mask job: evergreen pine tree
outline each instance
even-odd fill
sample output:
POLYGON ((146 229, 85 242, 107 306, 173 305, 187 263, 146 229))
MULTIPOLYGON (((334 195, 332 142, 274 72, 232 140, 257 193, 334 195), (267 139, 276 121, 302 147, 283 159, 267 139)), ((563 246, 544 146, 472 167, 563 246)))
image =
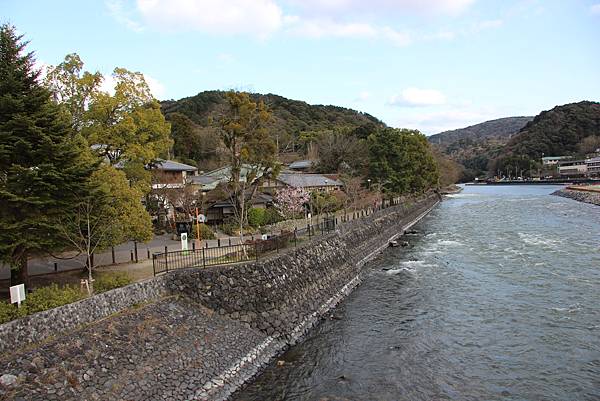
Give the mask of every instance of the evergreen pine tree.
POLYGON ((6 24, 0 27, 0 259, 12 267, 11 279, 15 279, 28 285, 28 258, 64 249, 64 245, 56 234, 57 223, 65 216, 73 212, 74 200, 86 192, 85 187, 94 168, 82 154, 87 145, 74 136, 68 116, 51 99, 50 93, 38 82, 39 72, 34 69, 33 53, 25 53, 26 42, 15 32, 15 28, 6 24))

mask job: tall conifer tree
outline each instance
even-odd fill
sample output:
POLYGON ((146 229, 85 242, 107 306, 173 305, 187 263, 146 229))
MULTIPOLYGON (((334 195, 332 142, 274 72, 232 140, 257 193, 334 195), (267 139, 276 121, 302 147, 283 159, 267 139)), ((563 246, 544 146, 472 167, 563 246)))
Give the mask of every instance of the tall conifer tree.
POLYGON ((15 32, 15 28, 6 24, 0 27, 0 259, 11 266, 13 270, 12 279, 28 284, 28 257, 64 249, 64 245, 56 234, 57 223, 66 215, 73 212, 74 200, 86 192, 86 184, 94 168, 82 154, 88 144, 74 135, 67 115, 51 99, 50 93, 38 82, 39 72, 35 70, 33 54, 25 52, 26 42, 15 32))

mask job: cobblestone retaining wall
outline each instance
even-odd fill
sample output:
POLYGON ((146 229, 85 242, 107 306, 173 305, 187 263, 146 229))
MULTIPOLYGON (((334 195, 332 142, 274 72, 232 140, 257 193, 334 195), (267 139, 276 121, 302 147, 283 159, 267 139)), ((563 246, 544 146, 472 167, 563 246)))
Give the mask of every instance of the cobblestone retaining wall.
POLYGON ((0 399, 24 401, 126 400, 131 401, 160 400, 225 400, 288 346, 296 342, 316 323, 360 283, 362 266, 439 202, 437 197, 431 197, 407 208, 396 206, 339 226, 337 231, 279 255, 248 264, 202 269, 185 269, 111 291, 68 305, 29 316, 0 326, 0 399), (161 298, 140 308, 130 306, 161 298))
POLYGON ((112 290, 60 307, 41 312, 0 325, 0 353, 10 350, 14 350, 27 344, 44 341, 54 336, 100 319, 137 304, 157 299, 166 295, 165 276, 161 276, 112 290))
POLYGON ((401 234, 406 226, 437 203, 437 197, 431 197, 408 209, 398 206, 381 211, 367 218, 350 222, 340 226, 338 231, 280 255, 244 265, 215 267, 206 269, 191 269, 175 271, 167 276, 167 285, 173 293, 182 294, 229 318, 244 322, 247 327, 259 329, 269 336, 280 337, 291 343, 296 340, 360 281, 361 267, 371 256, 387 246, 389 240, 401 234))

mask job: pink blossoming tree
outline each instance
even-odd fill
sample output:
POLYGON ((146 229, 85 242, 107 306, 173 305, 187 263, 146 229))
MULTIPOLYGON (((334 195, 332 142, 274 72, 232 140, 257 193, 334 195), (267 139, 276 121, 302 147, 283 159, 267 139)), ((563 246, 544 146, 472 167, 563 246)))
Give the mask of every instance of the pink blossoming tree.
POLYGON ((304 211, 303 205, 310 201, 310 196, 308 192, 302 188, 286 187, 277 191, 274 198, 274 206, 283 217, 288 218, 293 218, 304 211))

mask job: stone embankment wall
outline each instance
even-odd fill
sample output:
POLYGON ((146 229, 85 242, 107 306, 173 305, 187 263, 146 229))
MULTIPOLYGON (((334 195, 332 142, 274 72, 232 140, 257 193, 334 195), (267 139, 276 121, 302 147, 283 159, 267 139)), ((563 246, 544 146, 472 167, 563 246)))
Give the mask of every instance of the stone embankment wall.
POLYGON ((411 205, 390 207, 365 218, 340 225, 335 232, 278 255, 248 264, 179 270, 68 305, 0 325, 0 399, 47 401, 94 400, 223 400, 258 373, 270 360, 299 339, 360 282, 364 264, 438 203, 438 196, 432 196, 411 205), (147 303, 138 309, 131 306, 147 303))
POLYGON ((242 321, 250 328, 256 328, 271 336, 282 337, 291 343, 301 336, 316 320, 332 299, 340 298, 360 281, 361 266, 372 256, 388 245, 389 240, 402 234, 403 228, 437 203, 439 199, 435 196, 423 200, 409 209, 399 206, 381 211, 369 217, 344 224, 336 231, 316 241, 308 243, 285 254, 242 266, 175 271, 167 277, 167 285, 172 293, 182 294, 229 318, 242 321))
POLYGON ((160 276, 113 290, 63 306, 34 314, 0 325, 0 354, 28 344, 41 342, 60 334, 72 330, 128 308, 134 305, 158 299, 168 294, 164 276, 160 276))
POLYGON ((589 203, 595 205, 600 206, 600 193, 567 189, 562 189, 551 193, 554 195, 563 197, 575 200, 580 202, 589 203))

